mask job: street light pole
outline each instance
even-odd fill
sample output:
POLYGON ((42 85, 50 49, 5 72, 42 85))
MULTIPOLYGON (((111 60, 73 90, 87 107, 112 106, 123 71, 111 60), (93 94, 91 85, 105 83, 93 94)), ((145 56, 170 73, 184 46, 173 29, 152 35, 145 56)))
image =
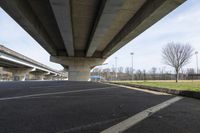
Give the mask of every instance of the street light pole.
POLYGON ((198 73, 198 51, 195 52, 196 57, 196 61, 197 71, 197 75, 198 73))
POLYGON ((115 74, 115 68, 113 63, 112 68, 112 82, 114 80, 115 74))
POLYGON ((132 78, 133 81, 133 57, 134 53, 133 52, 129 53, 131 54, 131 58, 132 70, 131 72, 132 78))
POLYGON ((116 67, 115 73, 116 81, 118 79, 117 68, 117 59, 119 58, 115 57, 115 69, 116 67))

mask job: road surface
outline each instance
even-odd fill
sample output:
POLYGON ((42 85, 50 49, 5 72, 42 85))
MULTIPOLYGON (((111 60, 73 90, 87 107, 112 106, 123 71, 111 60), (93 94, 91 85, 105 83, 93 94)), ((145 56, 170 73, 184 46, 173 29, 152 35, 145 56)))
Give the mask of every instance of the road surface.
POLYGON ((113 86, 101 83, 85 82, 59 81, 28 81, 24 82, 0 82, 0 133, 94 133, 103 132, 101 133, 118 132, 121 130, 126 133, 199 133, 200 129, 200 100, 190 98, 180 97, 158 93, 146 92, 119 86, 113 86))

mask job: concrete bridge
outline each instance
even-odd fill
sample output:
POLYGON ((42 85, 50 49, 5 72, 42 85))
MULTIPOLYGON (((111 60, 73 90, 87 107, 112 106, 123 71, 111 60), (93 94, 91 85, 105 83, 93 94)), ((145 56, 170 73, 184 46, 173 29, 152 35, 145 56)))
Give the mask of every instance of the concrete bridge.
POLYGON ((90 71, 91 68, 104 62, 104 60, 148 28, 177 7, 182 4, 185 0, 0 0, 0 6, 23 28, 51 55, 50 60, 64 66, 69 73, 69 80, 88 80, 90 71))
POLYGON ((0 46, 0 67, 3 67, 4 71, 7 71, 12 73, 14 78, 14 80, 25 80, 29 74, 30 78, 31 76, 31 79, 40 80, 47 79, 60 78, 63 76, 62 73, 61 73, 50 68, 45 65, 44 65, 18 53, 5 47, 1 45, 0 46))

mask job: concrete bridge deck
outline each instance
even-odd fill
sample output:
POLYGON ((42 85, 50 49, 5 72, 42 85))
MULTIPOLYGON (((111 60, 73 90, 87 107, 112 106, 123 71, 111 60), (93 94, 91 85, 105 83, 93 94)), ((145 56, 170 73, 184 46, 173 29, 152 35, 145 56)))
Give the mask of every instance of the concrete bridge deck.
POLYGON ((1 0, 0 5, 4 10, 42 46, 51 56, 50 60, 64 66, 69 73, 69 80, 88 80, 90 70, 95 66, 102 64, 105 60, 108 57, 132 40, 169 13, 182 4, 186 0, 1 0))
POLYGON ((19 80, 25 80, 27 74, 31 74, 30 73, 35 76, 36 79, 40 79, 41 80, 45 75, 48 76, 63 76, 63 74, 62 73, 55 70, 43 64, 38 62, 23 55, 5 47, 2 45, 0 45, 0 67, 3 67, 3 70, 10 72, 12 72, 14 76, 20 77, 19 78, 19 80))

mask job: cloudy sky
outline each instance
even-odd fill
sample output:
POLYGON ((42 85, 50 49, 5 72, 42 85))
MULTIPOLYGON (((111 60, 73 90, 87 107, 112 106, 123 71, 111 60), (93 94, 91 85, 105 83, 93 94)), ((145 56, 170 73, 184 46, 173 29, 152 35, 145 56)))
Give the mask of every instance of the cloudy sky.
MULTIPOLYGON (((161 50, 168 42, 172 42, 187 43, 191 44, 194 49, 200 53, 200 0, 187 0, 186 2, 168 15, 155 24, 136 38, 129 42, 129 43, 107 59, 106 61, 107 65, 101 67, 112 67, 115 63, 115 57, 118 58, 117 62, 118 66, 129 67, 131 66, 131 57, 130 53, 134 51, 134 69, 144 69, 148 70, 154 67, 160 68, 160 69, 164 68, 167 70, 171 70, 169 66, 164 65, 161 60, 161 50)), ((7 47, 33 59, 49 66, 55 69, 62 69, 62 66, 56 64, 49 61, 49 54, 28 34, 11 18, 0 8, 0 44, 1 44, 7 47)), ((191 63, 184 67, 186 68, 196 68, 195 61, 195 55, 191 61, 191 63)))

